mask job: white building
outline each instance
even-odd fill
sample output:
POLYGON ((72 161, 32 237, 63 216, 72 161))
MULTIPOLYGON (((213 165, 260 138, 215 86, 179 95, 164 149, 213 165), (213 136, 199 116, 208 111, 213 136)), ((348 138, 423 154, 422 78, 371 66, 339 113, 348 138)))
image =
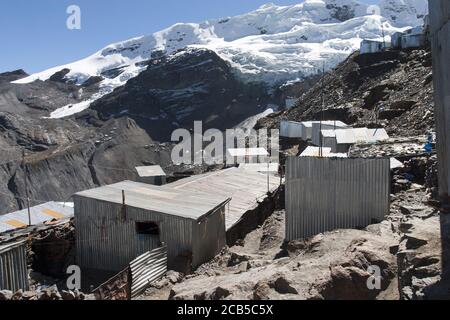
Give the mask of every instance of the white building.
MULTIPOLYGON (((313 145, 320 146, 321 129, 322 130, 332 130, 348 128, 348 125, 340 121, 323 121, 321 122, 315 122, 312 124, 312 128, 311 141, 313 145)), ((323 147, 323 143, 322 141, 322 145, 323 147)))
POLYGON ((390 138, 387 133, 384 129, 353 128, 347 128, 349 129, 326 130, 322 131, 323 141, 323 146, 331 148, 331 151, 337 153, 347 153, 350 146, 356 143, 375 143, 379 141, 384 141, 390 138))
POLYGON ((321 147, 308 146, 302 153, 299 157, 317 157, 338 158, 346 158, 348 157, 347 153, 333 153, 330 147, 325 147, 319 148, 321 147))
POLYGON ((384 50, 388 47, 388 44, 385 42, 373 40, 363 40, 360 45, 360 54, 366 54, 380 52, 384 50))
POLYGON ((281 137, 290 138, 301 138, 302 136, 302 123, 293 121, 287 121, 285 120, 280 122, 280 135, 281 137))

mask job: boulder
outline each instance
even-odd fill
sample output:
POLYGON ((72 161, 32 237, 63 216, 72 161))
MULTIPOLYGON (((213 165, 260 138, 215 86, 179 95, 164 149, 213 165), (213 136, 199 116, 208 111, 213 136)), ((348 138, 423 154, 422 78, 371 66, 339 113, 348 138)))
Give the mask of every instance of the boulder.
POLYGON ((68 291, 62 290, 61 293, 62 300, 70 300, 68 301, 76 300, 77 296, 73 291, 68 291))

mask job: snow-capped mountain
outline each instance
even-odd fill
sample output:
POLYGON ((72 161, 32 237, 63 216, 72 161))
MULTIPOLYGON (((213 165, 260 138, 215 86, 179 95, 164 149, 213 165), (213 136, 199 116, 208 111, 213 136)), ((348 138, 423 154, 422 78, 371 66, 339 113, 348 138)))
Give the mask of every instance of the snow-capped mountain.
POLYGON ((64 79, 80 85, 92 77, 101 77, 100 90, 88 99, 74 105, 63 106, 50 115, 54 118, 64 117, 86 109, 94 101, 121 86, 147 68, 144 62, 156 55, 165 54, 172 54, 187 47, 204 48, 212 50, 229 63, 241 78, 250 81, 261 81, 271 84, 278 84, 291 80, 299 79, 315 73, 324 65, 327 70, 343 60, 352 52, 358 49, 362 39, 380 39, 384 33, 388 37, 395 32, 421 24, 427 11, 427 4, 425 0, 381 0, 379 7, 373 7, 355 0, 307 0, 299 4, 288 6, 278 6, 274 4, 267 4, 252 12, 238 16, 206 21, 201 23, 179 23, 148 36, 144 36, 109 45, 91 56, 76 62, 46 70, 17 81, 14 83, 29 83, 39 79, 45 81, 61 70, 67 70, 64 79))

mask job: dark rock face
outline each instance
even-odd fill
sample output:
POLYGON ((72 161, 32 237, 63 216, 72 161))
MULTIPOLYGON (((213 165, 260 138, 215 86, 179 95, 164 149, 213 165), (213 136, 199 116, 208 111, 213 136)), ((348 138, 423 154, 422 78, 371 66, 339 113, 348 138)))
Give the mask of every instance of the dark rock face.
POLYGON ((72 120, 36 120, 27 122, 22 119, 16 119, 18 127, 13 126, 6 131, 9 136, 9 145, 15 145, 8 153, 4 153, 0 167, 0 214, 26 207, 26 197, 25 180, 26 176, 32 205, 36 205, 46 201, 67 201, 74 193, 97 186, 116 182, 127 179, 135 180, 138 174, 133 170, 135 166, 151 164, 160 164, 164 167, 171 167, 170 152, 170 146, 162 146, 156 145, 146 132, 139 128, 135 122, 125 117, 120 119, 114 119, 102 124, 101 127, 89 126, 83 127, 72 120), (25 164, 21 165, 21 144, 27 147, 26 151, 25 164), (32 127, 37 125, 43 126, 47 132, 42 132, 42 136, 32 127), (36 146, 42 144, 44 151, 36 151, 36 146))
POLYGON ((65 77, 70 71, 71 70, 66 68, 59 71, 52 75, 49 79, 49 81, 60 82, 64 83, 66 82, 65 77))
POLYGON ((0 75, 0 83, 3 82, 8 82, 15 81, 28 76, 28 75, 24 70, 20 69, 14 71, 2 73, 0 75))
POLYGON ((330 10, 331 14, 331 17, 338 20, 342 22, 346 21, 355 17, 355 12, 354 8, 348 5, 344 5, 340 6, 333 3, 329 3, 326 7, 330 10))
POLYGON ((149 62, 147 70, 142 72, 139 76, 128 81, 126 85, 117 89, 112 93, 96 101, 91 108, 97 111, 102 119, 126 115, 135 120, 138 125, 146 130, 154 139, 162 141, 170 141, 171 132, 179 127, 191 129, 195 120, 202 120, 204 129, 212 128, 223 129, 231 128, 247 118, 264 110, 268 97, 265 87, 260 84, 247 84, 240 81, 234 74, 230 66, 212 51, 200 49, 187 49, 166 57, 156 58, 149 62))
POLYGON ((48 117, 49 113, 60 107, 70 104, 78 103, 88 98, 98 91, 98 82, 92 81, 83 86, 82 94, 80 94, 80 87, 75 85, 64 79, 64 76, 71 70, 65 69, 55 73, 48 81, 42 81, 38 80, 28 84, 15 84, 10 82, 27 76, 22 70, 0 74, 0 113, 5 112, 15 115, 20 115, 26 118, 35 118, 48 117))
POLYGON ((195 120, 202 120, 204 129, 213 128, 224 129, 232 127, 248 117, 263 111, 267 101, 266 88, 258 84, 245 84, 236 77, 227 63, 211 51, 187 49, 168 56, 164 54, 155 55, 148 63, 148 70, 98 101, 88 110, 64 119, 48 119, 49 114, 58 108, 85 100, 99 91, 98 83, 105 77, 117 76, 123 71, 119 68, 99 77, 92 77, 79 86, 66 79, 69 69, 63 69, 57 72, 46 81, 37 81, 27 84, 10 83, 28 75, 22 70, 0 74, 0 187, 0 215, 26 207, 26 188, 33 206, 48 201, 67 201, 75 192, 128 179, 133 180, 137 178, 135 166, 160 164, 168 174, 201 172, 204 168, 173 167, 170 157, 172 145, 155 143, 154 139, 170 141, 172 131, 179 127, 191 129, 195 120), (25 150, 25 160, 21 158, 25 150))

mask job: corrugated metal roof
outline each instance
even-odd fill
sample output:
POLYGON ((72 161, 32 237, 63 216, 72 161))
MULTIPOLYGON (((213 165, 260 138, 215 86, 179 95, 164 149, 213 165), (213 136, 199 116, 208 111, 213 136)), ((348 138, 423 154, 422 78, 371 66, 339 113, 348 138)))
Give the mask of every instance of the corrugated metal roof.
MULTIPOLYGON (((303 157, 319 157, 320 155, 320 147, 318 147, 308 146, 303 152, 300 156, 303 157)), ((331 148, 327 147, 323 147, 322 150, 322 157, 331 157, 348 158, 347 154, 343 153, 335 153, 331 152, 331 148)))
POLYGON ((313 124, 318 124, 322 123, 324 125, 328 125, 332 126, 336 125, 338 127, 345 127, 349 126, 341 121, 336 121, 332 120, 330 121, 326 120, 328 121, 308 121, 300 122, 306 127, 311 127, 312 129, 313 124))
POLYGON ((392 169, 403 168, 404 166, 404 164, 395 158, 390 158, 390 167, 392 171, 392 169))
POLYGON ((339 129, 335 130, 337 144, 353 144, 363 142, 372 143, 389 139, 387 132, 383 129, 378 129, 356 128, 351 128, 347 129, 339 129))
POLYGON ((178 181, 165 186, 165 188, 174 188, 178 190, 200 192, 206 192, 224 197, 232 198, 226 209, 225 216, 226 229, 228 230, 236 224, 247 211, 252 210, 258 206, 258 202, 262 202, 267 196, 268 188, 272 193, 280 186, 280 178, 273 174, 269 174, 269 187, 266 174, 254 172, 237 168, 228 169, 187 178, 178 181))
POLYGON ((10 243, 9 243, 1 245, 0 243, 0 254, 8 251, 17 247, 19 247, 25 244, 27 242, 25 241, 18 241, 10 243))
POLYGON ((95 199, 113 203, 118 203, 122 204, 122 190, 125 190, 125 202, 127 206, 148 210, 196 220, 204 216, 228 200, 229 199, 218 194, 211 193, 211 190, 207 190, 208 193, 193 192, 186 190, 178 190, 160 187, 147 184, 129 181, 125 181, 118 183, 89 190, 77 193, 76 196, 95 199))
MULTIPOLYGON (((74 216, 74 211, 73 206, 70 206, 70 204, 65 205, 61 203, 50 202, 36 206, 30 208, 31 218, 31 225, 41 224, 54 219, 63 219, 70 218, 74 216)), ((0 233, 20 228, 27 227, 29 223, 28 212, 27 208, 19 211, 0 216, 0 233)))
POLYGON ((328 129, 324 130, 321 130, 321 133, 323 137, 328 137, 333 138, 331 137, 336 137, 336 133, 334 129, 328 129))
POLYGON ((255 156, 267 156, 269 155, 266 149, 264 148, 230 148, 229 150, 228 148, 228 152, 232 157, 236 157, 255 156))
POLYGON ((241 164, 239 165, 239 169, 246 170, 254 172, 278 172, 279 167, 279 163, 270 163, 269 165, 266 163, 250 163, 246 164, 241 164))
POLYGON ((162 176, 166 176, 166 174, 159 164, 154 166, 147 166, 137 167, 135 168, 137 172, 140 177, 151 177, 162 176))
POLYGON ((385 129, 367 129, 368 133, 368 142, 371 143, 377 142, 380 141, 384 141, 389 139, 389 135, 387 133, 385 129))

